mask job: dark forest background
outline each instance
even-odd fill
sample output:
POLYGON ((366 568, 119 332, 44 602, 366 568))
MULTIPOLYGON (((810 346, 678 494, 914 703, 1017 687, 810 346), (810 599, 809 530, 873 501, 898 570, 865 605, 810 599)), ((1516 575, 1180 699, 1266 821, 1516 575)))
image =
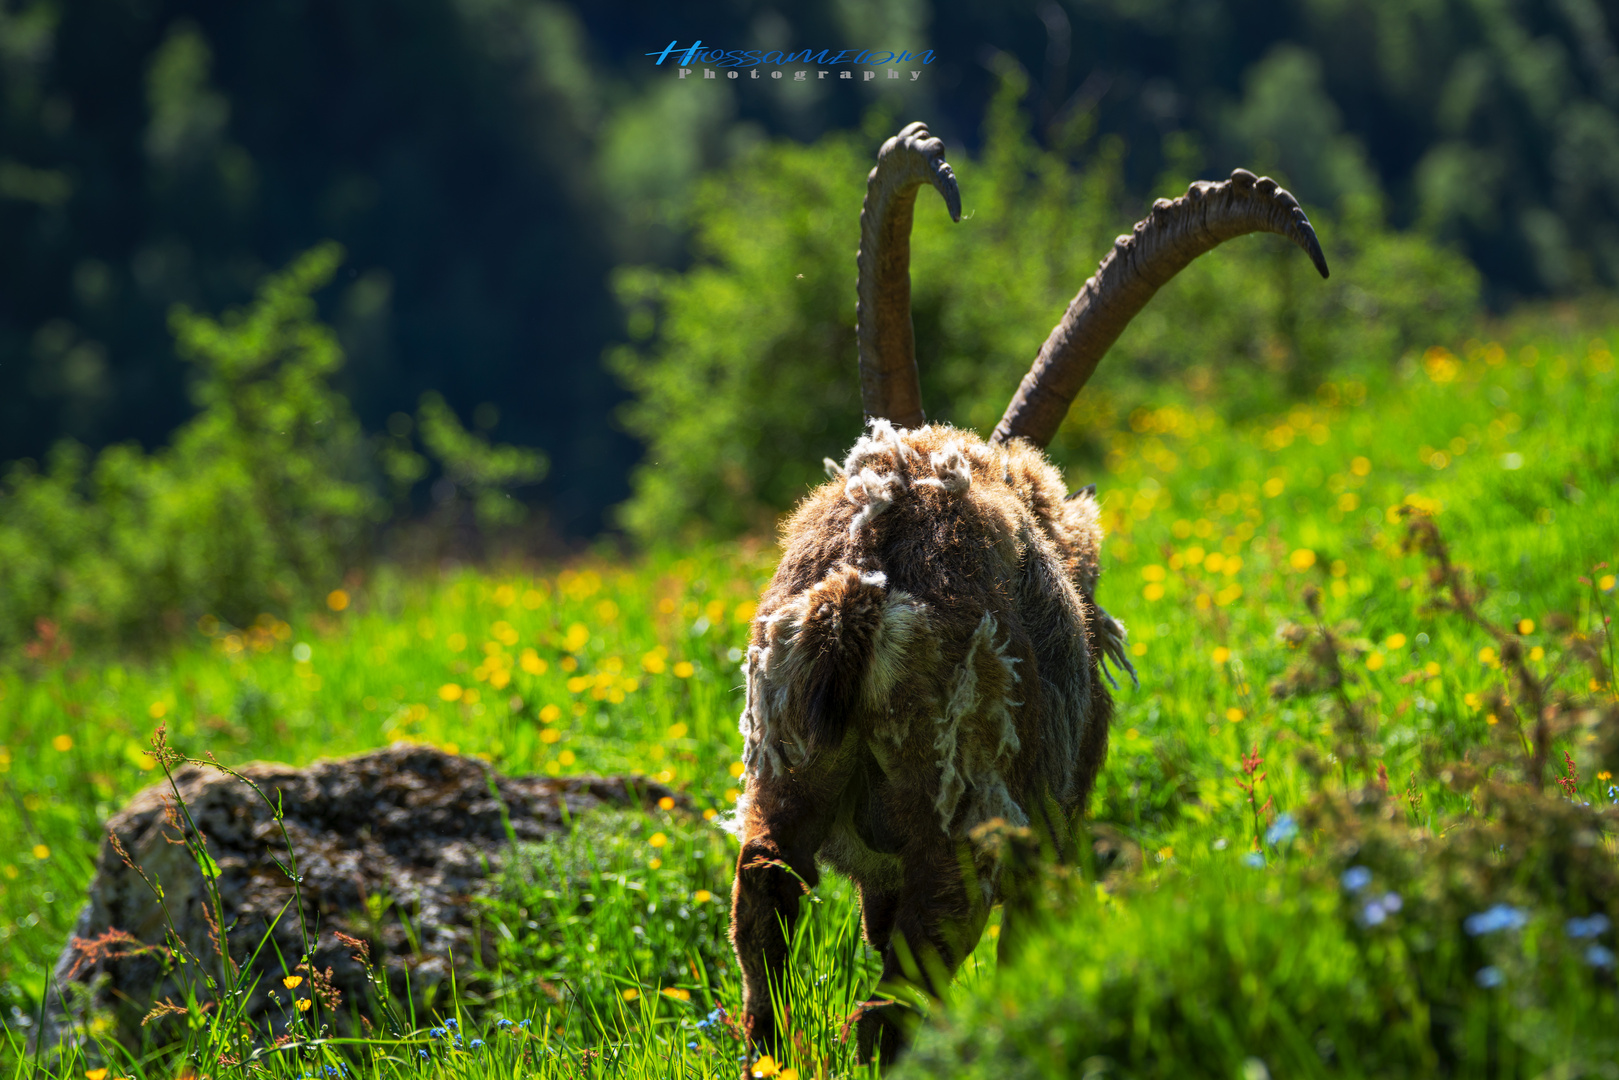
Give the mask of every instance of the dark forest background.
POLYGON ((491 439, 544 449, 551 469, 528 497, 562 535, 594 535, 625 496, 642 448, 616 418, 626 394, 602 358, 628 335, 611 283, 615 266, 687 267, 696 180, 779 137, 804 142, 861 125, 875 107, 894 120, 925 118, 953 150, 978 154, 988 105, 1010 72, 1024 80, 1034 139, 1047 148, 1120 147, 1123 187, 1136 198, 1188 160, 1212 178, 1239 164, 1275 171, 1313 209, 1373 198, 1390 224, 1462 253, 1481 271, 1486 302, 1499 310, 1522 298, 1570 295, 1619 285, 1619 8, 1592 0, 1144 0, 933 4, 923 0, 693 3, 523 3, 516 0, 344 0, 208 5, 181 0, 0 0, 0 463, 43 456, 63 437, 97 448, 127 439, 155 448, 198 409, 169 324, 174 304, 210 312, 247 301, 261 278, 326 238, 347 254, 318 303, 348 358, 335 380, 365 431, 383 431, 431 390, 491 439), (696 39, 725 48, 933 48, 938 58, 917 83, 679 82, 643 54, 696 39))

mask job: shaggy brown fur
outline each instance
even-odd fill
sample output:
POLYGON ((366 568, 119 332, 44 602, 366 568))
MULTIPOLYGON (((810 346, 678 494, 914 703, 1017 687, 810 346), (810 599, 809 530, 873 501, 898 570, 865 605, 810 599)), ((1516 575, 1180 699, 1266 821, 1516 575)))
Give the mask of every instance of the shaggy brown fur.
MULTIPOLYGON (((782 559, 753 624, 741 728, 745 741, 746 788, 738 813, 742 845, 734 891, 733 939, 744 973, 746 1027, 756 1045, 774 1050, 779 1035, 769 996, 769 979, 780 977, 803 886, 817 883, 817 860, 850 877, 860 889, 865 938, 882 954, 884 985, 910 984, 935 995, 976 943, 1003 885, 992 849, 970 843, 969 833, 991 821, 1030 826, 1062 846, 1104 759, 1112 700, 1101 676, 1104 653, 1124 665, 1123 628, 1094 605, 1100 535, 1096 502, 1088 490, 1069 499, 1061 476, 1038 449, 1020 441, 991 446, 972 433, 939 424, 901 431, 877 419, 849 454, 838 477, 806 497, 785 527, 782 559)), ((879 1049, 890 1061, 904 1039, 899 1008, 866 1009, 857 1029, 863 1059, 879 1049)))

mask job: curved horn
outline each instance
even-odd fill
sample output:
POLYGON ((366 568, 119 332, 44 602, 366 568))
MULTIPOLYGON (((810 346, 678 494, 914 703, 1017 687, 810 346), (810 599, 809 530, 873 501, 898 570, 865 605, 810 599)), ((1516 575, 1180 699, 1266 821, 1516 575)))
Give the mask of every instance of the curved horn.
POLYGON ((1324 279, 1329 270, 1311 224, 1295 198, 1272 180, 1237 168, 1226 182, 1195 182, 1183 197, 1155 202, 1151 215, 1136 224, 1132 234, 1118 237, 1112 252, 1101 261, 1097 273, 1088 279, 1046 341, 991 438, 998 444, 1020 436, 1044 448, 1055 434, 1070 405, 1109 348, 1156 291, 1195 258, 1229 239, 1255 231, 1277 232, 1301 246, 1324 279))
POLYGON ((943 141, 931 136, 923 123, 914 121, 884 143, 879 152, 877 165, 871 170, 861 216, 861 240, 858 255, 857 335, 863 411, 867 418, 885 418, 903 428, 924 424, 911 318, 909 266, 911 229, 917 188, 929 183, 939 190, 954 221, 960 222, 960 197, 954 173, 944 158, 943 141))

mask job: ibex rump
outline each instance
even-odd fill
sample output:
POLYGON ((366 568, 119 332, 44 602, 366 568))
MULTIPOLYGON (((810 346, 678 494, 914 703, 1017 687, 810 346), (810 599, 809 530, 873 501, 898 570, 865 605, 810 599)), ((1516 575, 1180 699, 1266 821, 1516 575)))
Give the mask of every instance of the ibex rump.
MULTIPOLYGON (((924 422, 913 347, 909 295, 909 234, 917 189, 932 183, 959 221, 959 194, 941 143, 917 122, 886 142, 871 173, 862 220, 857 315, 863 404, 870 426, 828 483, 807 496, 784 528, 784 556, 759 605, 746 662, 745 791, 738 813, 742 844, 734 890, 733 939, 744 974, 745 1026, 754 1045, 773 1050, 779 1037, 768 985, 780 978, 804 883, 817 882, 817 859, 854 880, 860 891, 865 939, 882 954, 884 984, 910 984, 934 995, 975 945, 1003 885, 990 848, 969 842, 973 829, 995 820, 1034 827, 1060 846, 1083 807, 1105 755, 1112 700, 1103 678, 1105 657, 1132 674, 1121 625, 1095 605, 1101 535, 1093 488, 1070 493, 1042 451, 1099 359, 1153 292, 1192 259, 1230 237, 1261 230, 1288 235, 1327 273, 1313 230, 1292 195, 1240 169, 1223 183, 1195 183, 1185 197, 1156 202, 1151 216, 1118 241, 1053 331, 988 444, 971 432, 924 422)), ((896 1006, 865 1008, 857 1024, 860 1053, 892 1059, 904 1040, 896 1006)))

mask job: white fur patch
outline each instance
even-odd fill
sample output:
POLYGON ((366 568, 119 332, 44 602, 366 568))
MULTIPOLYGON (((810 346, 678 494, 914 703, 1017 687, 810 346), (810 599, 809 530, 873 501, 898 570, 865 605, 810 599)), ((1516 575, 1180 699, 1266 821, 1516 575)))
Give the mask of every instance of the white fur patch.
POLYGON ((942 451, 933 452, 930 456, 930 463, 935 475, 917 481, 915 486, 927 486, 939 488, 947 494, 958 495, 965 493, 971 485, 972 473, 969 463, 959 444, 942 451))
POLYGON ((851 520, 849 528, 851 541, 857 539, 860 530, 864 528, 878 515, 891 506, 904 487, 900 477, 893 473, 877 473, 868 468, 862 468, 858 473, 851 471, 845 483, 845 493, 851 502, 861 507, 851 520))
POLYGON ((861 436, 852 447, 843 467, 845 474, 853 475, 868 462, 882 460, 892 469, 919 456, 917 451, 909 445, 901 432, 895 429, 887 419, 876 418, 869 422, 868 433, 861 436))
POLYGON ((744 770, 751 775, 771 776, 784 773, 785 769, 773 720, 778 711, 771 707, 767 675, 771 649, 750 645, 745 664, 745 701, 738 727, 744 741, 744 770))
POLYGON ((986 612, 969 642, 967 653, 950 683, 943 716, 938 718, 934 748, 939 753, 940 785, 935 801, 942 830, 947 832, 969 784, 976 794, 966 827, 970 828, 995 815, 1017 823, 1026 823, 1026 817, 1007 792, 999 771, 1000 765, 1022 749, 1011 708, 1016 705, 1003 693, 989 699, 980 691, 979 658, 991 658, 1003 666, 1008 684, 1020 681, 1014 666, 1019 662, 994 641, 998 626, 993 616, 986 612))
MULTIPOLYGON (((863 704, 870 709, 881 709, 886 698, 911 665, 911 648, 914 641, 928 630, 929 624, 926 606, 910 594, 896 589, 885 601, 869 666, 865 674, 862 687, 863 704)), ((881 584, 886 586, 885 576, 881 584)))

